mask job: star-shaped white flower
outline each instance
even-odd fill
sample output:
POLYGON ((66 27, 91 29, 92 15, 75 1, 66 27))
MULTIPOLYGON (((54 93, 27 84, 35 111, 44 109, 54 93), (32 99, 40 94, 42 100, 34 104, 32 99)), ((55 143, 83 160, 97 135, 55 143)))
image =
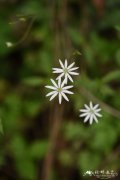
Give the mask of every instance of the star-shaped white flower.
POLYGON ((94 107, 93 104, 94 103, 90 102, 89 106, 85 104, 84 107, 85 105, 85 109, 80 109, 80 112, 82 112, 80 115, 80 117, 84 117, 84 123, 88 121, 89 121, 90 124, 94 123, 93 122, 94 119, 97 124, 98 122, 97 116, 98 117, 102 117, 102 115, 98 112, 102 110, 101 109, 97 107, 99 107, 99 104, 96 104, 94 107))
POLYGON ((75 63, 74 61, 72 64, 68 65, 67 59, 66 58, 64 65, 60 59, 59 58, 59 62, 61 66, 61 68, 53 68, 53 73, 57 73, 60 74, 57 78, 57 80, 63 77, 65 78, 64 81, 65 85, 66 83, 67 85, 68 79, 72 82, 73 82, 73 80, 71 76, 74 75, 79 75, 79 73, 75 72, 73 72, 79 68, 80 67, 73 67, 75 63))
POLYGON ((64 82, 61 83, 61 77, 58 81, 58 85, 52 78, 51 81, 53 85, 54 86, 46 86, 44 87, 54 90, 46 95, 47 96, 51 96, 50 101, 56 97, 58 95, 59 100, 59 104, 61 104, 62 100, 62 96, 66 101, 69 101, 68 96, 67 98, 66 94, 72 94, 74 93, 68 90, 69 89, 73 87, 74 86, 64 86, 64 82))

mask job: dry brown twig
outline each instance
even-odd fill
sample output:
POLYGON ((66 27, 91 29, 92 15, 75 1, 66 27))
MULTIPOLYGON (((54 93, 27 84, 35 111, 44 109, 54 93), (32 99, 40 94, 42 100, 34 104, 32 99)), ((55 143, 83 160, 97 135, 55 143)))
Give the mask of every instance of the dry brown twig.
POLYGON ((63 106, 58 106, 57 103, 54 107, 54 111, 51 117, 52 119, 52 124, 50 132, 50 136, 49 143, 48 151, 46 155, 45 161, 43 166, 43 170, 42 179, 47 180, 51 179, 51 174, 52 168, 54 157, 54 152, 56 144, 57 139, 61 125, 62 119, 63 110, 63 106))

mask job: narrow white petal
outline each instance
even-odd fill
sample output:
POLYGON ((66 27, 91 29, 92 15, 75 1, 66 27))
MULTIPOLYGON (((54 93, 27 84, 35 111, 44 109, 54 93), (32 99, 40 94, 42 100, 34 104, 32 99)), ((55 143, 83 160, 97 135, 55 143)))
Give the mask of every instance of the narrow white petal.
POLYGON ((72 86, 67 86, 63 87, 63 90, 66 90, 72 88, 74 86, 70 85, 72 86))
POLYGON ((54 90, 58 89, 57 88, 53 86, 44 86, 47 88, 54 90))
POLYGON ((53 94, 57 92, 55 91, 53 91, 51 92, 46 95, 47 97, 52 95, 53 94))
POLYGON ((102 115, 96 112, 95 111, 95 115, 99 117, 102 117, 102 115))
POLYGON ((57 91, 56 93, 55 93, 51 96, 50 101, 56 97, 58 93, 57 91))
POLYGON ((102 110, 100 109, 97 109, 93 111, 98 112, 102 110))
POLYGON ((84 105, 86 109, 90 110, 89 106, 85 104, 86 105, 84 105))
POLYGON ((93 108, 94 110, 98 108, 99 104, 96 104, 93 108))
POLYGON ((80 109, 81 112, 88 112, 88 110, 86 109, 80 109))
POLYGON ((98 122, 98 121, 95 115, 93 113, 93 119, 94 119, 97 124, 98 122))
POLYGON ((61 79, 64 75, 64 73, 60 74, 56 79, 57 81, 60 77, 61 79))
POLYGON ((52 68, 54 72, 55 71, 57 73, 59 73, 63 72, 63 69, 59 68, 52 68))
POLYGON ((64 84, 67 84, 68 80, 67 74, 65 74, 64 84))
POLYGON ((61 85, 61 88, 63 88, 66 83, 65 84, 65 79, 64 79, 61 85))
POLYGON ((91 114, 87 112, 85 113, 80 114, 80 117, 83 117, 88 115, 91 114))
POLYGON ((67 63, 68 65, 67 60, 66 58, 64 67, 67 68, 67 63))
POLYGON ((63 73, 59 75, 56 79, 57 80, 61 79, 62 77, 63 76, 65 75, 63 73), (62 74, 63 74, 63 75, 62 75, 62 74))
POLYGON ((64 66, 61 60, 59 58, 59 62, 62 68, 64 69, 64 66))
POLYGON ((73 82, 73 81, 72 77, 68 74, 67 75, 71 82, 73 82))
POLYGON ((58 86, 54 80, 52 78, 51 81, 56 88, 58 88, 58 86))
POLYGON ((90 124, 92 124, 93 120, 93 115, 91 113, 90 120, 90 124))
POLYGON ((60 92, 59 94, 59 104, 61 104, 62 100, 62 96, 60 92))
POLYGON ((59 74, 63 73, 61 72, 54 71, 51 73, 59 74))
POLYGON ((68 66, 68 69, 72 68, 74 66, 75 62, 74 62, 68 66))
POLYGON ((80 67, 77 67, 69 69, 69 71, 73 71, 79 68, 80 67))
POLYGON ((73 92, 66 90, 61 91, 68 94, 75 94, 73 92))
POLYGON ((58 81, 58 87, 61 87, 61 78, 59 78, 58 81))
POLYGON ((58 68, 51 68, 56 71, 62 70, 64 69, 58 68))
POLYGON ((69 72, 69 74, 74 75, 79 75, 79 73, 75 72, 69 72))
POLYGON ((88 121, 90 117, 90 114, 89 114, 85 117, 84 122, 84 123, 88 121))
POLYGON ((65 79, 64 79, 61 85, 61 88, 63 88, 66 83, 65 79))
POLYGON ((90 103, 90 108, 93 109, 93 105, 91 100, 90 103))
POLYGON ((62 92, 61 93, 62 95, 66 101, 70 101, 69 100, 66 95, 62 92))

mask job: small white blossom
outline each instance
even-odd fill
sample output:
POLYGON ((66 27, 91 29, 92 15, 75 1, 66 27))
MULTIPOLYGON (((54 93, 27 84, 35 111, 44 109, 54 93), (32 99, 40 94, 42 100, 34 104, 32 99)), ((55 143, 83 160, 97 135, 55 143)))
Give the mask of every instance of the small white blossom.
POLYGON ((64 86, 64 82, 61 83, 61 77, 58 81, 58 83, 56 83, 52 78, 51 81, 53 85, 54 86, 46 86, 44 87, 54 90, 46 95, 47 96, 51 96, 50 101, 56 97, 58 95, 59 100, 59 104, 61 104, 62 100, 62 96, 66 101, 69 101, 68 96, 67 98, 66 94, 72 94, 74 93, 68 90, 69 89, 73 87, 74 86, 64 86))
POLYGON ((10 42, 6 42, 6 46, 8 47, 12 47, 14 45, 10 42))
POLYGON ((98 112, 102 110, 101 109, 97 107, 99 107, 99 104, 96 104, 94 107, 93 104, 94 103, 90 102, 89 106, 85 104, 84 107, 85 105, 85 109, 80 109, 80 112, 82 112, 80 115, 80 117, 84 117, 84 123, 88 121, 89 121, 90 124, 94 123, 93 122, 94 119, 97 124, 98 122, 97 116, 98 117, 102 117, 102 115, 98 112))
POLYGON ((73 80, 71 76, 74 75, 79 75, 79 73, 75 72, 73 72, 79 68, 80 67, 73 67, 75 63, 74 61, 72 64, 68 65, 67 59, 66 58, 64 65, 60 59, 59 58, 59 62, 61 66, 61 68, 53 68, 53 73, 57 73, 60 74, 57 78, 57 80, 63 77, 65 78, 64 81, 65 84, 67 84, 68 78, 72 83, 73 81, 73 80))

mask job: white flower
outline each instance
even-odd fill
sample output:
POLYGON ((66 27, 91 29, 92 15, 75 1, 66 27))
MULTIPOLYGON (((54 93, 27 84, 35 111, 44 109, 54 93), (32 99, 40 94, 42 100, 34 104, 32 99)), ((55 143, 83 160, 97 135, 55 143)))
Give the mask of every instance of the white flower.
POLYGON ((85 105, 85 109, 83 109, 79 110, 83 113, 79 115, 81 116, 79 117, 85 117, 84 122, 84 123, 88 121, 89 120, 90 124, 92 124, 94 119, 96 122, 97 124, 98 122, 97 117, 101 117, 103 116, 99 113, 98 112, 102 110, 100 108, 98 109, 99 104, 96 104, 94 107, 92 102, 91 101, 89 106, 85 104, 84 107, 85 105))
POLYGON ((14 45, 10 42, 6 42, 6 46, 8 47, 12 47, 14 45))
POLYGON ((73 67, 75 63, 76 62, 74 62, 68 66, 68 63, 66 58, 64 65, 60 59, 59 58, 59 62, 61 66, 61 68, 53 68, 53 73, 57 73, 60 74, 57 78, 57 80, 63 77, 65 78, 64 81, 65 84, 67 84, 68 78, 72 83, 73 81, 73 80, 71 76, 72 75, 79 75, 79 73, 75 72, 73 72, 79 68, 80 67, 73 67))
POLYGON ((52 78, 51 81, 54 86, 46 86, 44 87, 54 90, 46 95, 47 96, 51 96, 50 101, 58 95, 59 99, 59 103, 60 105, 62 101, 62 97, 67 101, 69 101, 68 96, 67 98, 66 94, 72 94, 74 93, 68 90, 69 89, 73 87, 74 86, 65 86, 64 88, 64 82, 61 83, 61 77, 58 81, 58 85, 52 78))

